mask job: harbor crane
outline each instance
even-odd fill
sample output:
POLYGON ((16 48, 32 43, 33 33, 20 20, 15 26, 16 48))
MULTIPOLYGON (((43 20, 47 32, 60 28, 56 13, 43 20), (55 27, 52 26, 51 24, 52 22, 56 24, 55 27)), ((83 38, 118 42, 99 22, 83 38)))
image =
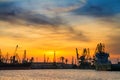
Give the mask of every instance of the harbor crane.
POLYGON ((26 50, 24 50, 23 59, 22 58, 22 63, 27 63, 28 61, 26 58, 26 50))
POLYGON ((88 48, 84 48, 82 53, 83 54, 79 55, 78 50, 76 47, 76 52, 77 60, 79 68, 90 68, 91 66, 91 62, 89 61, 90 59, 90 53, 89 48, 87 49, 88 48))
POLYGON ((17 53, 16 54, 18 47, 18 45, 17 45, 14 52, 14 56, 12 57, 11 58, 11 63, 16 63, 14 64, 19 63, 20 63, 20 59, 17 53))
POLYGON ((105 52, 105 45, 101 43, 99 45, 98 43, 95 51, 95 55, 97 52, 105 52))
POLYGON ((3 63, 4 61, 4 57, 3 57, 1 49, 0 50, 0 63, 3 63))

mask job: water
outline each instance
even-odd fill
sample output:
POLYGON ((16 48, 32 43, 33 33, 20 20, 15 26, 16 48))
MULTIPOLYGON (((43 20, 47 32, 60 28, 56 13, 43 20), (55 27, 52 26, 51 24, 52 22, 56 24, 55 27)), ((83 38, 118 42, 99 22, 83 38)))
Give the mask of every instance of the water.
POLYGON ((102 71, 86 70, 68 70, 70 69, 66 70, 54 70, 50 69, 52 70, 0 70, 0 80, 120 80, 120 72, 116 72, 102 71))

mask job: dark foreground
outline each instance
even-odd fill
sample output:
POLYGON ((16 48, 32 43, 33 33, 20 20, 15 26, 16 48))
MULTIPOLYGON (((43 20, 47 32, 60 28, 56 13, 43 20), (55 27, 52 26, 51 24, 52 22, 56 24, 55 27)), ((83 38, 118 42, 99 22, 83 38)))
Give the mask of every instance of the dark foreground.
MULTIPOLYGON (((88 67, 84 66, 86 67, 81 67, 74 65, 70 64, 66 64, 58 63, 57 64, 53 63, 31 63, 33 64, 29 63, 24 64, 20 63, 22 64, 0 64, 0 70, 22 70, 35 69, 79 69, 83 70, 81 69, 85 70, 89 70, 87 69, 91 70, 95 70, 95 67, 91 66, 93 67, 88 67)), ((111 69, 108 71, 120 71, 120 64, 111 64, 111 69)))

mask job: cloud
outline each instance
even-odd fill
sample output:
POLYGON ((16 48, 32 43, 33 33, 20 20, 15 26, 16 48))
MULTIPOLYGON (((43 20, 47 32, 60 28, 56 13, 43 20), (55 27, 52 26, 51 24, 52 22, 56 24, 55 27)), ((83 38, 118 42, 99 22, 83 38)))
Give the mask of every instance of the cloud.
MULTIPOLYGON (((60 17, 58 16, 51 18, 45 15, 39 13, 33 12, 30 10, 25 9, 17 5, 18 2, 16 1, 11 1, 9 2, 0 2, 0 20, 2 21, 11 23, 13 25, 13 24, 18 25, 22 25, 27 27, 31 27, 29 26, 30 24, 32 28, 38 29, 45 28, 48 30, 52 30, 50 31, 54 32, 54 34, 50 34, 50 35, 54 35, 57 34, 58 36, 61 35, 66 35, 66 38, 63 39, 69 40, 73 40, 78 41, 78 40, 83 41, 89 41, 89 38, 86 37, 82 31, 76 32, 76 30, 74 30, 72 26, 68 25, 67 22, 60 17), (61 31, 66 30, 63 32, 61 31)), ((11 37, 16 38, 24 38, 22 37, 30 38, 26 36, 25 35, 18 32, 19 33, 16 33, 12 32, 11 35, 10 34, 10 32, 6 31, 8 32, 4 32, 4 29, 3 32, 1 35, 8 36, 6 35, 10 35, 11 37), (21 36, 22 35, 24 36, 21 36)), ((15 26, 13 26, 13 28, 17 27, 15 26)))
MULTIPOLYGON (((90 38, 87 36, 86 36, 84 32, 80 30, 76 31, 73 27, 61 27, 54 33, 60 35, 64 35, 66 37, 64 39, 68 41, 76 41, 81 42, 79 41, 88 42, 90 41, 90 38)), ((61 36, 61 38, 62 38, 62 37, 61 36)))
POLYGON ((44 24, 51 25, 58 25, 62 24, 62 20, 61 22, 59 18, 57 20, 53 18, 50 18, 44 15, 39 14, 29 11, 23 9, 15 5, 17 3, 13 2, 0 2, 0 20, 6 21, 14 23, 20 23, 20 21, 26 22, 28 24, 42 24, 46 25, 44 24))
MULTIPOLYGON (((82 8, 81 6, 78 8, 71 11, 72 14, 70 15, 79 16, 84 16, 88 18, 85 20, 84 19, 85 24, 87 20, 90 19, 92 20, 93 19, 98 23, 101 25, 105 25, 107 24, 106 28, 107 27, 114 29, 119 29, 120 27, 120 23, 119 25, 120 21, 120 7, 119 3, 120 5, 120 0, 85 0, 85 3, 84 1, 82 8), (109 25, 111 26, 108 26, 109 25)), ((81 22, 83 21, 82 19, 81 22)))
POLYGON ((59 27, 53 28, 55 27, 44 25, 38 26, 26 27, 28 26, 15 25, 7 23, 8 24, 4 23, 2 23, 6 25, 1 25, 2 27, 0 29, 0 33, 1 31, 0 36, 3 37, 9 37, 10 39, 14 39, 23 40, 21 39, 30 40, 37 39, 37 40, 41 39, 45 40, 43 39, 49 39, 47 40, 51 42, 51 40, 54 41, 59 41, 57 42, 66 41, 71 41, 69 42, 74 41, 72 42, 76 41, 81 42, 79 41, 85 42, 89 42, 90 40, 90 38, 84 34, 84 32, 79 30, 79 31, 74 30, 72 27, 59 27))
MULTIPOLYGON (((78 0, 71 1, 67 0, 66 1, 64 0, 59 1, 55 0, 49 1, 50 0, 45 1, 39 0, 41 1, 28 0, 30 1, 26 0, 25 1, 23 0, 20 1, 20 0, 15 1, 17 0, 4 0, 0 2, 0 20, 2 20, 14 23, 21 24, 19 23, 24 24, 20 22, 24 22, 28 24, 42 24, 46 25, 44 24, 51 25, 63 25, 61 24, 65 25, 66 21, 65 23, 65 20, 62 20, 62 18, 56 15, 59 15, 57 14, 52 16, 56 16, 51 18, 45 15, 48 11, 49 14, 50 11, 57 12, 59 12, 55 10, 58 9, 58 10, 63 12, 65 11, 69 11, 73 9, 77 8, 80 1, 78 0), (49 10, 45 13, 41 13, 44 12, 46 10, 49 10)), ((48 13, 47 15, 49 15, 48 13)))
POLYGON ((112 16, 120 13, 120 7, 119 3, 120 5, 120 0, 86 0, 86 2, 82 8, 81 7, 77 9, 72 11, 74 13, 78 15, 83 15, 98 16, 112 16))
MULTIPOLYGON (((15 1, 15 0, 0 0, 0 2, 10 2, 10 1, 15 1)), ((16 1, 17 1, 17 0, 16 1)))

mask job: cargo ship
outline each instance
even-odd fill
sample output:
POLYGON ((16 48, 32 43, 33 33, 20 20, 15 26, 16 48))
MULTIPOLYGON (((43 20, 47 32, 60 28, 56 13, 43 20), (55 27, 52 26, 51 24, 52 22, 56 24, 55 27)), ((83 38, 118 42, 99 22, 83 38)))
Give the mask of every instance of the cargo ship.
POLYGON ((26 50, 24 50, 24 53, 23 58, 21 61, 20 59, 17 53, 16 53, 18 48, 18 44, 15 49, 14 55, 10 57, 9 58, 7 53, 6 57, 3 56, 1 50, 0 51, 0 70, 12 70, 25 69, 30 69, 31 67, 31 65, 34 59, 32 56, 31 59, 27 59, 26 56, 26 50))
POLYGON ((108 59, 109 57, 109 53, 105 52, 105 45, 101 43, 99 43, 96 48, 94 57, 94 61, 95 69, 98 70, 103 71, 107 71, 111 70, 111 65, 112 65, 110 60, 108 59))

